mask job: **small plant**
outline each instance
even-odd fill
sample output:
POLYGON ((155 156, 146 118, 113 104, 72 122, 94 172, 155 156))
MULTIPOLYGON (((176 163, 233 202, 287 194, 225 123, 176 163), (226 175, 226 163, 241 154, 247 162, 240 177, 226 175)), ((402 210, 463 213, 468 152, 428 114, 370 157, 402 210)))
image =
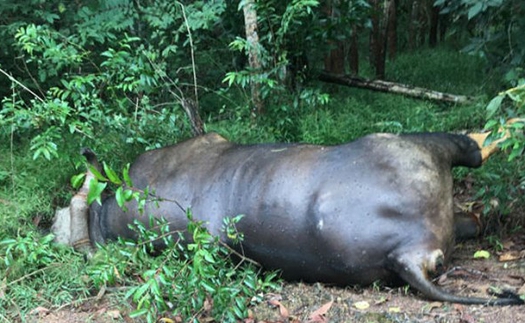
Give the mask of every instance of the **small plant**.
MULTIPOLYGON (((509 135, 507 139, 499 144, 504 153, 491 159, 481 170, 477 171, 481 187, 475 196, 483 198, 486 207, 483 213, 496 212, 503 216, 508 216, 516 203, 523 203, 523 189, 522 185, 525 181, 525 174, 523 170, 523 161, 520 157, 525 150, 525 135, 523 131, 525 127, 525 119, 520 118, 525 114, 525 80, 520 80, 519 85, 502 92, 492 99, 486 108, 486 116, 489 121, 485 125, 486 129, 492 132, 488 142, 499 139, 504 135, 509 135), (513 119, 513 123, 508 123, 508 119, 513 119)), ((487 238, 497 251, 501 247, 494 235, 487 238)))
POLYGON ((492 130, 494 137, 501 137, 505 132, 500 130, 502 127, 511 133, 511 136, 501 144, 502 149, 511 149, 508 160, 511 161, 518 156, 522 155, 525 148, 525 136, 523 132, 525 125, 525 119, 519 119, 519 117, 525 113, 525 78, 518 87, 517 86, 500 93, 490 101, 486 108, 488 121, 485 128, 492 130), (495 118, 497 112, 502 112, 515 118, 515 122, 505 125, 505 118, 495 118), (506 98, 510 99, 510 104, 503 104, 506 98))
POLYGON ((16 237, 0 240, 0 291, 0 308, 4 309, 7 318, 23 317, 38 304, 43 304, 47 307, 65 304, 84 299, 89 295, 89 289, 85 282, 83 273, 84 257, 70 248, 59 247, 53 243, 54 236, 50 234, 42 236, 38 233, 30 231, 26 234, 19 233, 16 237), (64 273, 76 273, 73 275, 64 275, 64 273))
MULTIPOLYGON (((485 238, 485 239, 494 249, 496 252, 500 252, 503 251, 504 247, 502 242, 500 238, 498 236, 492 235, 490 235, 485 238)), ((489 257, 485 257, 483 258, 487 258, 489 257)))

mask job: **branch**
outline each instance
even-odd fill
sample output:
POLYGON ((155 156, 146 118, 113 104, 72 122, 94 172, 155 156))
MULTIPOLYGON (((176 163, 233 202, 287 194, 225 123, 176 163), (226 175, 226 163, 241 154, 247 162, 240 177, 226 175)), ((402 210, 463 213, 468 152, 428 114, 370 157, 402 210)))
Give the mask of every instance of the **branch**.
POLYGON ((324 72, 319 75, 319 80, 325 82, 371 90, 382 92, 393 93, 400 94, 420 99, 426 99, 444 102, 464 104, 473 102, 472 97, 440 92, 404 84, 380 80, 370 80, 363 78, 346 75, 336 75, 324 72))
POLYGON ((0 73, 4 74, 5 76, 9 78, 9 80, 15 83, 31 94, 37 99, 43 103, 45 103, 45 101, 39 96, 27 87, 17 80, 12 76, 2 69, 0 67, 0 73))

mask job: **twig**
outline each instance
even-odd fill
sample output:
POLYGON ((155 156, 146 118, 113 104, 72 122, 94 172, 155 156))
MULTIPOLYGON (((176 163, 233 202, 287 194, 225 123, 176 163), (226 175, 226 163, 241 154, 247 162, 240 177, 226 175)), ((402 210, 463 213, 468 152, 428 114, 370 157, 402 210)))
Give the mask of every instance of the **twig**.
POLYGON ((55 264, 51 264, 45 267, 32 272, 21 277, 4 285, 6 287, 10 286, 18 282, 35 275, 37 274, 53 267, 57 267, 61 265, 63 265, 59 263, 53 263, 55 264))
MULTIPOLYGON (((11 125, 10 144, 10 157, 11 175, 10 173, 12 188, 12 192, 13 196, 16 196, 16 192, 15 171, 14 150, 14 129, 15 127, 14 120, 11 125)), ((13 105, 15 104, 15 99, 16 93, 13 87, 12 97, 13 105)))
POLYGON ((182 7, 182 12, 185 24, 188 34, 188 36, 190 44, 190 51, 191 55, 192 67, 194 86, 195 99, 196 107, 199 107, 198 91, 197 80, 195 58, 194 52, 194 48, 191 31, 188 23, 185 11, 185 9, 184 5, 180 2, 177 3, 182 7))
POLYGON ((45 96, 40 86, 29 70, 27 66, 27 65, 26 61, 22 59, 22 61, 24 65, 25 71, 29 76, 33 82, 34 84, 37 88, 42 96, 45 96))
POLYGON ((229 246, 229 245, 224 242, 219 240, 219 243, 226 248, 231 252, 237 256, 241 258, 241 262, 246 261, 259 267, 262 267, 262 265, 256 261, 252 259, 245 256, 229 246))
POLYGON ((16 79, 12 76, 2 69, 0 67, 0 72, 9 78, 9 80, 15 83, 31 94, 37 99, 43 103, 45 103, 45 101, 39 96, 16 79))

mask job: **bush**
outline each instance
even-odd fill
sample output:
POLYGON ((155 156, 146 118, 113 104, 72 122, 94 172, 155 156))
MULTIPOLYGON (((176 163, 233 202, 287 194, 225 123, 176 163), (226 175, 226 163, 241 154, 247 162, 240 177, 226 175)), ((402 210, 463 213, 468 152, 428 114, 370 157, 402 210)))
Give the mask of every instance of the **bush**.
MULTIPOLYGON (((233 322, 248 317, 247 306, 261 300, 261 293, 278 287, 275 273, 270 273, 262 278, 257 268, 251 263, 235 263, 231 256, 234 254, 231 249, 207 231, 202 222, 194 221, 189 212, 187 232, 171 232, 167 222, 149 219, 153 229, 147 229, 140 221, 134 224, 140 238, 135 242, 119 240, 116 244, 110 244, 99 249, 87 271, 95 286, 132 285, 125 294, 136 306, 136 310, 129 315, 133 317, 144 315, 148 322, 156 322, 159 317, 179 317, 185 322, 197 322, 211 318, 219 322, 233 322), (154 243, 160 243, 166 246, 155 258, 150 253, 155 252, 154 243)), ((242 236, 235 231, 234 224, 242 218, 238 217, 224 222, 224 229, 233 234, 227 234, 239 242, 242 236)))

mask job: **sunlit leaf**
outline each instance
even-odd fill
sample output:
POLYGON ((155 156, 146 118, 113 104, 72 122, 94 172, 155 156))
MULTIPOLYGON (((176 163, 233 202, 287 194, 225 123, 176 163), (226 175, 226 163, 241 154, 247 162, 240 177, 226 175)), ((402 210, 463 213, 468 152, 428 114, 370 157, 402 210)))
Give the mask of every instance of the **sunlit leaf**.
POLYGON ((130 165, 129 162, 123 170, 123 178, 125 183, 128 187, 132 187, 133 186, 132 181, 129 175, 129 174, 130 165))
POLYGON ((118 176, 114 170, 104 162, 103 165, 104 171, 108 177, 111 182, 117 185, 121 185, 122 183, 121 179, 118 176))
POLYGON ((476 251, 473 256, 474 259, 478 259, 483 258, 481 259, 486 259, 490 258, 490 253, 488 251, 484 250, 478 250, 480 251, 476 251))
POLYGON ((76 189, 80 188, 83 183, 84 180, 86 175, 85 173, 80 173, 82 174, 79 174, 72 176, 70 181, 73 188, 76 189))
POLYGON ((88 204, 92 204, 96 200, 99 204, 103 204, 101 202, 101 195, 107 185, 107 183, 101 183, 96 179, 92 179, 89 184, 89 192, 87 198, 88 204))
POLYGON ((105 176, 104 177, 96 167, 92 165, 88 165, 89 170, 95 177, 98 181, 104 181, 104 182, 108 180, 105 176))

